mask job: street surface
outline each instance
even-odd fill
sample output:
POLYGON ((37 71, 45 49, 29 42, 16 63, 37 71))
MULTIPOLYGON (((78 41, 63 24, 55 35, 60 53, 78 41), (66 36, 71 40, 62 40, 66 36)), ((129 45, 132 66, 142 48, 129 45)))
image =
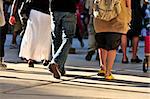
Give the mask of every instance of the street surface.
MULTIPOLYGON (((5 62, 8 66, 7 70, 0 71, 0 99, 150 99, 150 75, 149 70, 147 73, 143 73, 142 68, 142 64, 122 64, 121 61, 122 57, 122 53, 118 53, 113 68, 113 73, 116 80, 108 81, 104 80, 104 77, 100 76, 96 76, 99 69, 99 62, 95 60, 96 54, 93 56, 91 61, 86 61, 85 58, 88 48, 88 44, 87 39, 84 39, 85 46, 81 49, 78 39, 74 38, 72 47, 76 48, 76 54, 69 54, 65 67, 66 67, 66 75, 61 78, 60 80, 54 79, 50 72, 48 71, 47 67, 44 67, 41 63, 35 64, 35 68, 29 68, 27 63, 18 57, 18 53, 19 49, 10 49, 9 47, 12 35, 8 34, 5 46, 6 55, 5 53, 5 62)), ((144 59, 144 42, 140 41, 138 54, 141 59, 144 59)), ((131 59, 131 53, 127 52, 128 58, 131 59)), ((18 43, 20 40, 18 38, 18 43)))

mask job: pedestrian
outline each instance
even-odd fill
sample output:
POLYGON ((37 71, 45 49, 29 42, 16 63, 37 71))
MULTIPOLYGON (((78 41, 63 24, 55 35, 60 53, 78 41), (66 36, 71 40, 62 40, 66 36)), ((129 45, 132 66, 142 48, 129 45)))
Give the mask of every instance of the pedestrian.
POLYGON ((76 4, 77 9, 76 13, 77 19, 76 32, 75 33, 80 43, 80 45, 83 49, 84 45, 83 39, 84 33, 84 31, 83 24, 81 16, 83 16, 81 14, 83 13, 84 7, 83 2, 84 1, 80 0, 80 2, 76 4))
POLYGON ((4 4, 3 0, 0 0, 0 30, 1 28, 0 35, 0 70, 6 69, 7 65, 6 67, 6 64, 3 63, 4 51, 4 45, 6 38, 5 25, 6 27, 5 23, 7 23, 5 21, 4 10, 3 6, 4 4))
POLYGON ((136 0, 131 0, 132 18, 130 26, 130 29, 127 33, 127 35, 123 35, 121 41, 121 45, 123 54, 122 63, 128 63, 128 61, 129 63, 128 58, 126 54, 127 43, 127 39, 128 37, 130 41, 131 39, 132 45, 131 45, 132 47, 132 54, 130 62, 132 63, 140 63, 143 61, 138 57, 137 53, 138 51, 139 37, 140 33, 141 35, 142 23, 142 8, 140 2, 141 4, 141 0, 138 0, 134 1, 136 0))
MULTIPOLYGON (((94 0, 86 0, 86 4, 85 5, 86 9, 90 10, 89 11, 89 21, 87 26, 88 28, 87 27, 88 33, 88 52, 86 56, 85 57, 86 60, 89 61, 90 61, 92 57, 95 53, 95 51, 98 52, 95 50, 97 50, 96 46, 95 35, 96 34, 94 29, 93 22, 93 16, 94 18, 93 13, 93 9, 92 11, 93 7, 94 0)), ((99 60, 99 57, 97 53, 96 57, 96 60, 99 60)))
MULTIPOLYGON (((29 67, 34 67, 34 65, 35 61, 48 60, 49 60, 50 56, 51 46, 51 18, 49 8, 50 1, 48 0, 33 0, 29 1, 30 6, 29 17, 27 21, 27 25, 22 40, 19 55, 19 57, 26 58, 24 59, 28 60, 29 67)), ((13 25, 14 20, 10 20, 10 24, 11 22, 13 25)))
POLYGON ((97 47, 101 53, 100 55, 101 55, 102 64, 104 64, 101 66, 102 76, 103 74, 106 80, 110 80, 114 79, 114 78, 111 71, 115 60, 116 54, 116 50, 120 44, 121 42, 121 36, 122 34, 126 34, 129 28, 128 24, 129 24, 131 17, 130 11, 131 13, 130 4, 130 0, 109 0, 106 2, 105 0, 101 0, 101 2, 98 0, 96 0, 94 4, 94 26, 96 33, 96 39, 97 47), (108 9, 110 10, 106 9, 105 4, 109 5, 108 6, 108 8, 113 8, 118 10, 108 9), (99 10, 100 12, 102 7, 102 9, 104 8, 104 13, 99 13, 99 10), (103 4, 100 6, 96 4, 98 4, 103 4), (113 12, 107 12, 108 11, 112 11, 113 12), (113 15, 114 11, 116 13, 113 15), (106 10, 107 10, 106 13, 105 10, 106 10), (109 15, 111 16, 108 16, 109 15))
POLYGON ((49 71, 53 73, 54 78, 60 79, 61 75, 63 75, 65 74, 65 70, 64 66, 68 55, 68 53, 72 43, 72 40, 75 34, 77 20, 75 15, 76 11, 76 4, 80 1, 78 0, 52 0, 51 4, 51 8, 53 13, 53 19, 55 26, 54 32, 52 34, 53 46, 52 55, 52 59, 49 66, 49 71))
POLYGON ((17 40, 17 36, 21 33, 23 25, 22 27, 22 25, 20 20, 19 15, 17 12, 15 16, 16 21, 13 28, 13 33, 11 42, 10 47, 10 49, 14 49, 18 48, 17 40))

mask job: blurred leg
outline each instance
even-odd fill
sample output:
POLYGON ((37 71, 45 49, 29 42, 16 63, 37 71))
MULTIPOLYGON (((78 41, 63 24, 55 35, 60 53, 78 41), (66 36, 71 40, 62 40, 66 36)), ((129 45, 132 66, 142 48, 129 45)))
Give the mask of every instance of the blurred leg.
POLYGON ((121 45, 123 54, 122 63, 128 63, 128 59, 126 54, 127 44, 127 36, 126 35, 122 35, 121 40, 121 45))
POLYGON ((114 63, 116 56, 116 50, 109 50, 107 54, 107 64, 106 69, 107 67, 106 72, 106 76, 109 76, 111 73, 112 67, 114 63))

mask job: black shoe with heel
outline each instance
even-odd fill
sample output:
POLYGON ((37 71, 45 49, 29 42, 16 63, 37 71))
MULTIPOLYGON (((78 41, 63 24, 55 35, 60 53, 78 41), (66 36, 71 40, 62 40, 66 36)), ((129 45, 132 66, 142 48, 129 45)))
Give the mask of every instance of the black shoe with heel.
POLYGON ((138 56, 136 56, 136 59, 131 59, 131 63, 141 63, 142 62, 141 58, 140 60, 138 56))
POLYGON ((87 61, 90 61, 92 57, 95 53, 95 51, 89 51, 85 58, 87 61))

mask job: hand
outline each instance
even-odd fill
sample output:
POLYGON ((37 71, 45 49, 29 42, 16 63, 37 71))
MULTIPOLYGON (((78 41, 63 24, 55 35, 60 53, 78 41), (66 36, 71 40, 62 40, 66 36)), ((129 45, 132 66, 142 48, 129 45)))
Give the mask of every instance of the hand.
POLYGON ((13 25, 16 23, 16 20, 14 16, 10 16, 9 21, 10 24, 13 25))

